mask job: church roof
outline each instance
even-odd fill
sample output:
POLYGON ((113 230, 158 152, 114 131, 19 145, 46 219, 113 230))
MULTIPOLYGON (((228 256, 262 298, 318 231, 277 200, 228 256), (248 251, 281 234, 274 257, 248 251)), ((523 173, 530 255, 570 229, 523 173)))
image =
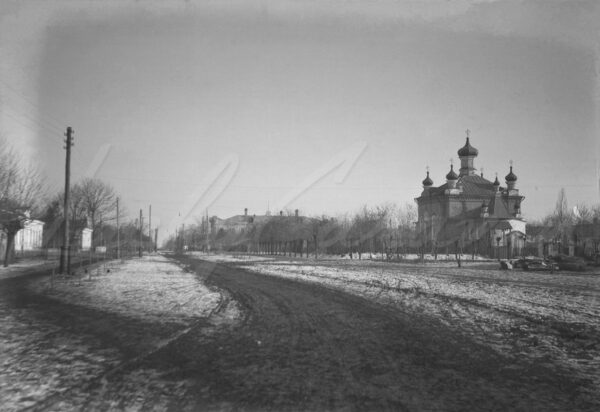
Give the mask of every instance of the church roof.
MULTIPOLYGON (((492 182, 478 175, 465 175, 458 178, 457 187, 462 187, 462 194, 472 196, 492 196, 495 192, 492 182)), ((432 194, 437 194, 435 193, 443 194, 448 187, 447 183, 436 188, 432 188, 432 194)))
POLYGON ((469 195, 489 195, 495 192, 494 188, 492 183, 486 179, 480 176, 476 175, 468 175, 466 176, 462 176, 457 184, 458 185, 462 185, 463 189, 463 193, 469 195))

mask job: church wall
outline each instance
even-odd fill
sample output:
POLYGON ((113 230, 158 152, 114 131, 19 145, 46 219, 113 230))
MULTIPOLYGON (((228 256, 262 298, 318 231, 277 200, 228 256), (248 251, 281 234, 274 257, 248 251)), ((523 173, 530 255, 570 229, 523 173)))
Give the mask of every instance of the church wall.
POLYGON ((456 217, 461 215, 464 213, 475 210, 481 210, 482 200, 480 199, 469 199, 451 198, 449 202, 449 210, 448 217, 456 217))
POLYGON ((421 221, 425 218, 428 219, 433 215, 437 216, 438 218, 443 217, 447 217, 446 204, 446 200, 445 198, 438 196, 433 197, 421 198, 418 203, 418 213, 419 221, 421 221))

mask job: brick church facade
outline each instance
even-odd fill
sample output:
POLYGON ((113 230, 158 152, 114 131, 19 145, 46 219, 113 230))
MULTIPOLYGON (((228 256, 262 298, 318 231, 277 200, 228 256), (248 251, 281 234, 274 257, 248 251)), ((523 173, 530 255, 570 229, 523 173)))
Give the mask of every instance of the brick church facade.
POLYGON ((525 243, 526 225, 521 215, 521 204, 524 198, 516 187, 517 177, 513 172, 511 164, 509 173, 505 177, 505 186, 501 186, 497 176, 493 182, 476 173, 474 162, 479 150, 471 146, 468 131, 466 143, 458 152, 461 164, 458 175, 452 164, 443 185, 436 187, 428 172, 423 184, 423 191, 416 201, 418 205, 418 216, 417 229, 421 244, 425 252, 442 253, 446 251, 483 254, 491 257, 508 258, 519 255, 525 243))

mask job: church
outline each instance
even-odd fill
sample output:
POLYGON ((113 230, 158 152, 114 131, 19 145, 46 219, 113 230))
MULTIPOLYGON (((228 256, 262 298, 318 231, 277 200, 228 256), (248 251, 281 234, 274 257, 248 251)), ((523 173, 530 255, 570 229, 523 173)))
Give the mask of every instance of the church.
POLYGON ((436 187, 427 170, 426 178, 422 182, 423 190, 420 196, 415 199, 418 205, 418 216, 417 229, 420 243, 426 253, 469 253, 485 255, 492 258, 509 258, 520 255, 525 242, 526 224, 521 215, 521 204, 524 199, 517 188, 517 176, 513 173, 512 161, 509 172, 505 177, 505 186, 500 185, 497 175, 493 182, 476 173, 474 163, 479 151, 470 144, 469 130, 467 130, 466 144, 457 151, 460 159, 460 168, 457 175, 452 164, 445 178, 445 183, 436 187))

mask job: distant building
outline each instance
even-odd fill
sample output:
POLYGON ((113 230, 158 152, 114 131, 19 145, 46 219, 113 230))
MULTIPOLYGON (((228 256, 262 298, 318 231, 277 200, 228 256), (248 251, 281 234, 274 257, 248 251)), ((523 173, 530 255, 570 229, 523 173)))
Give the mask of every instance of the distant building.
MULTIPOLYGON (((237 215, 224 219, 219 218, 215 216, 211 218, 211 233, 217 233, 220 231, 231 233, 240 233, 247 229, 251 225, 265 223, 274 218, 284 216, 283 211, 280 212, 279 215, 273 216, 268 212, 264 215, 248 215, 248 209, 246 207, 243 215, 237 215)), ((300 218, 298 210, 295 210, 295 217, 300 218)))
POLYGON ((25 221, 23 228, 17 232, 14 240, 15 244, 15 251, 20 252, 38 250, 42 248, 43 240, 43 234, 44 222, 34 219, 30 219, 25 221))
POLYGON ((501 186, 497 176, 493 182, 476 173, 473 160, 478 156, 478 150, 471 146, 467 132, 466 144, 458 151, 461 165, 458 175, 454 170, 452 164, 443 185, 436 187, 427 170, 427 177, 423 181, 423 190, 420 196, 415 199, 418 205, 418 216, 417 229, 423 247, 435 253, 445 248, 467 252, 490 254, 496 257, 510 257, 519 254, 524 245, 527 225, 521 216, 521 204, 524 198, 516 187, 517 177, 513 172, 512 164, 505 178, 506 186, 501 186))

